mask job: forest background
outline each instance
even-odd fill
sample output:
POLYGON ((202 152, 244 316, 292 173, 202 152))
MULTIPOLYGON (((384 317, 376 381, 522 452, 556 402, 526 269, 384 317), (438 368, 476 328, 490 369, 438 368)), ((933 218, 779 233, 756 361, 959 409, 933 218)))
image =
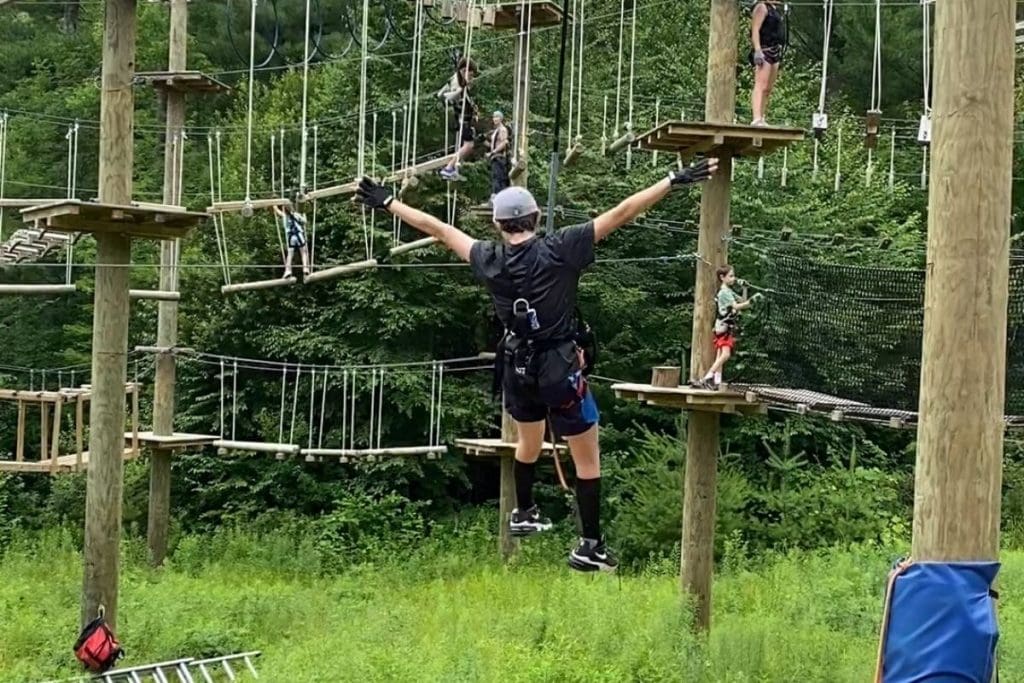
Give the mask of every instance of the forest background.
MULTIPOLYGON (((788 345, 805 349, 790 359, 866 386, 878 407, 905 407, 917 394, 858 373, 877 356, 880 369, 918 363, 912 350, 893 361, 866 342, 852 360, 839 349, 858 346, 839 316, 814 321, 814 353, 806 353, 807 339, 778 321, 822 305, 818 287, 841 264, 861 279, 881 282, 923 269, 927 226, 926 150, 915 142, 923 106, 922 8, 915 3, 882 2, 882 135, 870 161, 862 142, 864 111, 871 105, 875 7, 868 3, 837 0, 824 91, 831 127, 816 149, 812 136, 783 155, 737 162, 731 219, 740 229, 729 245, 738 274, 765 288, 769 305, 751 312, 734 376, 769 374, 782 383, 788 345), (778 283, 777 263, 799 264, 812 280, 778 283)), ((615 400, 607 378, 645 381, 653 364, 686 364, 689 354, 699 194, 677 193, 599 248, 599 259, 580 285, 581 308, 600 338, 601 356, 595 387, 601 407, 609 534, 630 571, 672 566, 679 550, 684 417, 615 400)), ((469 272, 436 249, 412 254, 368 274, 327 283, 224 297, 214 230, 204 227, 183 244, 180 344, 223 356, 285 360, 311 365, 383 365, 469 357, 493 348, 495 329, 488 299, 469 272)), ((183 455, 174 461, 172 552, 184 540, 236 526, 251 531, 290 529, 313 543, 322 572, 349 568, 430 534, 446 534, 451 521, 476 508, 496 518, 497 463, 468 460, 453 450, 440 460, 398 459, 350 464, 308 464, 262 456, 183 455)), ((909 539, 915 451, 914 431, 774 413, 761 419, 723 419, 717 542, 718 556, 751 560, 769 553, 859 544, 898 547, 909 539)), ((556 224, 579 222, 654 181, 673 165, 667 154, 600 155, 601 141, 628 119, 631 72, 633 129, 648 130, 659 118, 701 118, 705 82, 707 2, 650 0, 624 6, 608 0, 586 0, 582 88, 574 113, 586 154, 558 177, 556 224), (630 15, 637 12, 635 65, 629 69, 630 15)), ((102 2, 20 3, 0 10, 0 111, 9 113, 6 196, 63 196, 66 180, 68 127, 79 125, 78 197, 93 197, 96 188, 102 2)), ((193 209, 210 204, 209 138, 222 135, 223 198, 244 197, 248 2, 192 2, 188 63, 234 86, 233 94, 189 98, 184 200, 193 209)), ((90 353, 94 245, 85 238, 74 251, 73 277, 84 294, 58 299, 0 299, 0 385, 22 387, 69 378, 72 366, 86 382, 90 353)), ((256 72, 253 171, 254 197, 280 192, 268 149, 270 136, 284 130, 284 187, 296 188, 299 174, 304 2, 260 3, 256 72), (267 38, 279 28, 278 54, 271 54, 267 38)), ((318 126, 318 184, 352 179, 357 164, 361 4, 319 0, 320 51, 309 72, 309 120, 318 126)), ((392 164, 392 112, 400 122, 410 83, 412 3, 371 3, 367 106, 376 116, 368 163, 381 172, 392 164)), ((0 552, 30 535, 64 529, 76 546, 84 521, 85 476, 50 478, 0 475, 0 552)), ((807 128, 822 88, 822 6, 797 1, 789 14, 791 40, 768 120, 807 128)), ((559 29, 550 26, 531 36, 530 188, 546 198, 558 65, 559 29)), ((418 151, 441 151, 446 135, 442 109, 429 95, 450 77, 451 50, 464 44, 464 28, 430 19, 425 25, 418 151)), ((498 415, 486 369, 446 374, 441 438, 497 435, 498 415)), ((430 372, 407 368, 393 374, 381 425, 383 443, 426 443, 429 423, 430 372)), ((279 270, 278 229, 268 211, 251 218, 226 217, 227 243, 234 281, 269 277, 279 270)), ((514 32, 476 31, 471 52, 484 71, 475 92, 483 113, 514 110, 514 32)), ((136 90, 135 197, 158 202, 163 182, 162 102, 149 88, 136 90)), ((364 218, 345 198, 318 202, 315 252, 318 265, 359 261, 365 252, 364 218)), ((220 395, 217 365, 183 362, 179 377, 177 430, 217 434, 220 395)), ((277 441, 281 398, 278 373, 241 373, 236 428, 250 440, 277 441)), ((1004 545, 1024 545, 1024 451, 1012 431, 1007 437, 1003 501, 1004 545)), ((167 13, 159 4, 139 3, 138 70, 166 69, 167 13)), ((146 530, 148 470, 142 461, 126 468, 124 521, 127 537, 138 539, 146 530)), ((456 199, 460 226, 484 238, 491 227, 464 211, 490 194, 485 162, 468 165, 456 199)), ((4 282, 58 282, 65 270, 61 254, 47 266, 4 267, 4 282)), ((155 343, 156 305, 138 302, 132 306, 130 346, 155 343)), ((738 59, 738 120, 749 120, 750 71, 745 65, 750 17, 743 13, 738 59)), ((156 287, 157 246, 135 244, 132 287, 156 287)), ((409 201, 440 216, 446 212, 446 186, 429 178, 409 201)), ((539 501, 558 519, 570 511, 546 469, 539 501)), ((324 442, 340 440, 340 387, 330 386, 324 442)), ((15 410, 1 406, 0 452, 13 451, 15 410)), ((920 300, 897 301, 893 325, 920 317, 920 300)), ((390 246, 391 224, 374 222, 374 255, 390 246)), ((135 355, 129 372, 151 381, 152 359, 135 355)), ((847 281, 836 279, 827 294, 842 303, 847 281)), ((294 441, 310 437, 300 418, 294 441)), ((6 230, 14 229, 18 215, 7 212, 6 230)), ((1020 198, 1015 191, 1013 237, 1020 198)))

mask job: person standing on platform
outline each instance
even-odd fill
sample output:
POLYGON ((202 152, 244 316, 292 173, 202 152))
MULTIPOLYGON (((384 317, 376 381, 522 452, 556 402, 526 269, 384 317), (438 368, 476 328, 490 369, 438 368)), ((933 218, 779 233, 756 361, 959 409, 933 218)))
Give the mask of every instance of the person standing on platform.
POLYGON ((775 0, 759 0, 752 10, 751 34, 752 46, 748 59, 755 71, 754 76, 755 80, 752 93, 753 126, 765 126, 769 99, 777 79, 786 43, 786 31, 784 14, 775 0))
POLYGON ((584 572, 615 570, 619 562, 605 543, 600 524, 601 473, 598 432, 599 410, 587 383, 588 361, 584 346, 587 327, 576 314, 577 291, 582 272, 594 261, 596 244, 665 198, 672 189, 708 180, 717 168, 717 159, 707 159, 691 167, 670 172, 668 177, 633 195, 591 221, 538 236, 539 208, 533 196, 523 187, 508 187, 494 197, 492 218, 501 238, 494 240, 477 240, 457 228, 394 199, 390 188, 363 177, 356 196, 367 207, 395 215, 414 228, 434 238, 470 264, 474 275, 489 291, 498 317, 507 331, 496 352, 496 375, 503 390, 505 406, 516 424, 518 437, 514 467, 517 506, 511 514, 510 529, 514 535, 524 536, 550 529, 553 522, 542 515, 533 498, 534 475, 548 423, 556 436, 566 439, 576 468, 576 497, 580 526, 580 541, 569 554, 569 567, 584 572))
POLYGON ((716 390, 722 388, 722 373, 725 365, 731 357, 736 345, 736 334, 739 312, 751 306, 763 296, 756 292, 752 297, 748 297, 748 287, 745 281, 737 279, 733 267, 726 265, 717 269, 716 278, 720 285, 716 298, 716 317, 714 329, 714 344, 716 352, 715 361, 701 380, 695 380, 690 384, 697 388, 716 390), (737 283, 742 289, 742 294, 738 297, 732 287, 737 283))
POLYGON ((502 111, 495 111, 492 117, 493 128, 490 139, 490 150, 487 154, 491 164, 491 177, 492 187, 491 200, 492 206, 495 195, 510 186, 508 148, 510 140, 508 128, 504 121, 504 117, 502 111))

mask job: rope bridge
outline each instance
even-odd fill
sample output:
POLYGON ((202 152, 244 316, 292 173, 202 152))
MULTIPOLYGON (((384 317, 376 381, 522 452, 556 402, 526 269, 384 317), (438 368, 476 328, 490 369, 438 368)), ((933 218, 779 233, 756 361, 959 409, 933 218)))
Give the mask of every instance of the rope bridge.
MULTIPOLYGON (((733 381, 756 391, 769 401, 798 402, 796 396, 785 396, 786 391, 767 387, 790 387, 820 394, 809 402, 835 410, 913 421, 919 400, 925 274, 923 270, 873 268, 815 262, 774 252, 762 261, 756 288, 766 293, 764 305, 753 309, 741 319, 740 353, 733 369, 733 381)), ((1014 265, 1010 270, 1007 353, 1006 414, 1024 415, 1024 269, 1014 265)))

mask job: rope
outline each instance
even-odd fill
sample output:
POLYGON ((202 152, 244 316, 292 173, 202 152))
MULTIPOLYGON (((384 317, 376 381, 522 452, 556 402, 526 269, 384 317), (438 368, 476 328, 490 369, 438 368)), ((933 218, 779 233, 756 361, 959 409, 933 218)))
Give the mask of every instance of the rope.
POLYGON ((374 442, 375 419, 376 411, 376 385, 377 371, 371 368, 370 375, 370 408, 368 436, 367 446, 372 449, 374 442))
POLYGON ((418 137, 419 94, 421 82, 422 48, 425 19, 424 0, 417 0, 416 9, 413 55, 413 67, 410 77, 409 103, 405 111, 405 119, 404 124, 406 131, 403 140, 403 152, 407 160, 406 167, 412 166, 415 162, 418 137))
POLYGON ((366 116, 367 112, 367 82, 368 44, 369 0, 362 0, 363 11, 361 35, 361 44, 362 52, 360 66, 359 115, 357 158, 357 176, 362 177, 365 173, 366 116))
POLYGON ((311 57, 309 52, 310 38, 311 0, 306 0, 304 53, 303 68, 302 113, 302 122, 301 129, 302 133, 299 188, 300 194, 304 194, 306 189, 306 174, 308 139, 308 100, 309 68, 311 57))
POLYGON ((293 394, 293 402, 288 444, 293 444, 298 401, 300 379, 301 377, 302 366, 300 365, 296 368, 295 387, 293 394))
POLYGON ((445 368, 444 363, 438 365, 438 378, 437 401, 437 416, 434 422, 436 430, 436 436, 433 445, 440 445, 441 439, 441 431, 443 412, 443 384, 445 368))
POLYGON ((316 373, 315 369, 311 369, 310 392, 308 434, 307 448, 312 448, 314 428, 315 396, 316 392, 316 373))
POLYGON ((822 71, 820 87, 818 110, 819 113, 824 113, 827 83, 828 63, 830 40, 832 29, 833 7, 833 0, 823 0, 824 10, 824 22, 822 66, 822 71))
POLYGON ((232 415, 231 432, 232 440, 235 440, 237 416, 237 388, 238 366, 237 361, 235 361, 233 366, 232 381, 232 415))
MULTIPOLYGON (((475 0, 469 0, 464 43, 463 57, 466 63, 466 69, 468 72, 472 51, 473 27, 473 21, 475 5, 475 0)), ((462 87, 462 95, 458 125, 459 134, 456 137, 456 144, 461 146, 461 133, 463 124, 465 120, 467 101, 468 103, 470 85, 467 79, 466 85, 462 87)), ((455 170, 458 170, 459 161, 456 160, 455 170)), ((456 64, 456 69, 458 74, 458 64, 456 64)), ((457 83, 461 79, 457 76, 457 83)))
MULTIPOLYGON (((6 178, 7 138, 9 118, 9 114, 5 111, 0 118, 0 201, 4 200, 5 194, 6 178)), ((0 242, 3 242, 3 233, 5 217, 5 212, 0 208, 0 242)))
POLYGON ((583 91, 584 37, 584 7, 586 0, 580 0, 579 7, 579 63, 577 85, 578 90, 577 99, 577 119, 576 126, 577 136, 581 138, 582 132, 581 120, 583 108, 582 105, 583 91))
POLYGON ((349 431, 350 444, 349 448, 354 450, 355 446, 356 400, 356 386, 357 374, 354 369, 351 376, 352 378, 351 388, 350 405, 351 427, 349 431))
MULTIPOLYGON (((635 53, 636 43, 636 32, 637 16, 639 9, 638 5, 634 3, 632 15, 631 36, 631 47, 629 71, 629 89, 628 118, 626 126, 629 132, 633 132, 634 94, 635 53)), ((628 171, 631 167, 632 145, 628 145, 626 152, 626 167, 628 171)))
MULTIPOLYGON (((575 91, 575 66, 577 42, 576 41, 577 25, 575 21, 572 27, 572 31, 569 70, 570 79, 569 86, 569 103, 567 133, 567 146, 571 147, 573 143, 574 109, 575 103, 574 99, 575 91)), ((577 0, 572 0, 571 15, 576 16, 578 13, 577 0)))
MULTIPOLYGON (((311 232, 311 236, 309 252, 310 268, 315 268, 316 239, 318 200, 314 199, 312 203, 311 232)), ((318 187, 318 125, 313 125, 313 173, 312 181, 314 192, 318 187)))
POLYGON ((286 380, 288 367, 284 366, 282 369, 281 392, 281 397, 279 417, 279 432, 278 443, 283 443, 284 425, 285 398, 286 384, 286 380))
MULTIPOLYGON (((661 101, 658 97, 655 102, 655 115, 654 124, 656 129, 660 124, 660 107, 661 101)), ((651 155, 653 168, 658 166, 658 150, 654 149, 651 155)))
MULTIPOLYGON (((279 246, 282 262, 287 258, 287 246, 284 239, 284 234, 287 230, 287 217, 280 217, 280 228, 278 221, 278 215, 274 211, 274 219, 275 233, 279 246)), ((270 141, 271 174, 272 194, 277 194, 277 187, 274 180, 277 176, 277 166, 275 158, 277 153, 276 136, 271 132, 270 141)), ((283 165, 283 139, 280 147, 281 157, 280 193, 281 199, 285 197, 283 165)), ((282 128, 281 132, 282 138, 284 133, 282 128)))
POLYGON ((320 418, 318 434, 318 448, 323 448, 324 421, 326 410, 327 389, 329 378, 329 370, 325 369, 324 374, 321 403, 320 418))
MULTIPOLYGON (((230 284, 230 276, 227 264, 227 253, 225 239, 218 216, 214 215, 213 220, 215 232, 215 238, 225 284, 230 284)), ((214 169, 213 146, 212 135, 207 135, 208 148, 210 191, 211 203, 217 202, 217 192, 215 182, 214 169)), ((218 147, 218 168, 219 166, 219 145, 218 147)))
POLYGON ((341 447, 344 448, 348 431, 348 370, 344 370, 342 374, 343 379, 342 390, 342 419, 341 442, 341 447))
POLYGON ((255 44, 256 30, 256 17, 258 0, 252 0, 251 5, 250 32, 250 56, 248 86, 247 136, 246 179, 246 191, 245 202, 251 201, 252 157, 254 97, 255 44))
POLYGON ((894 187, 895 179, 895 146, 896 132, 894 126, 891 131, 889 164, 888 187, 891 191, 894 187))
POLYGON ((604 97, 603 109, 602 126, 601 147, 602 155, 606 154, 607 141, 608 143, 607 130, 608 108, 609 98, 607 94, 604 97))
POLYGON ((930 0, 922 0, 923 49, 922 54, 923 76, 923 93, 924 113, 927 117, 931 115, 931 68, 932 64, 931 55, 931 12, 930 8, 931 4, 930 0))
POLYGON ((431 381, 430 396, 429 419, 428 429, 430 436, 428 440, 431 446, 437 445, 433 440, 435 428, 435 399, 437 379, 438 365, 435 360, 431 368, 431 381))
POLYGON ((837 141, 837 156, 834 177, 834 191, 838 192, 840 187, 841 175, 842 132, 842 128, 841 127, 838 132, 837 141))
POLYGON ((788 148, 783 146, 783 161, 781 173, 781 186, 786 188, 788 177, 788 148))
POLYGON ((287 189, 285 183, 285 156, 284 147, 285 131, 283 127, 279 130, 279 136, 278 140, 279 144, 279 160, 280 184, 281 198, 283 199, 287 199, 287 189))
MULTIPOLYGON (((391 162, 390 167, 390 172, 392 176, 391 188, 392 192, 392 196, 396 196, 397 192, 395 174, 397 170, 397 155, 398 151, 397 138, 397 129, 398 123, 396 110, 392 110, 391 162)), ((398 246, 400 239, 400 220, 397 215, 392 215, 392 246, 398 246)), ((403 128, 405 117, 403 113, 403 128)), ((403 108, 403 112, 408 111, 403 108)))
POLYGON ((380 450, 382 441, 382 429, 383 407, 385 380, 385 372, 383 368, 380 368, 380 373, 377 414, 377 430, 376 447, 380 450))
POLYGON ((71 178, 72 172, 72 165, 73 143, 72 139, 73 135, 73 126, 69 126, 65 138, 67 142, 67 160, 66 183, 66 199, 73 199, 71 178))
POLYGON ((625 19, 625 0, 620 0, 618 53, 617 62, 616 93, 615 98, 615 123, 614 127, 615 135, 619 134, 621 119, 620 112, 621 90, 622 72, 623 50, 624 31, 625 19))
POLYGON ((881 58, 882 56, 881 45, 882 34, 881 29, 881 0, 875 0, 875 26, 874 49, 872 73, 871 98, 871 109, 874 111, 880 111, 881 107, 880 102, 881 78, 881 58))
POLYGON ((224 360, 220 360, 220 439, 224 441, 225 431, 225 409, 224 405, 225 401, 225 367, 224 360))

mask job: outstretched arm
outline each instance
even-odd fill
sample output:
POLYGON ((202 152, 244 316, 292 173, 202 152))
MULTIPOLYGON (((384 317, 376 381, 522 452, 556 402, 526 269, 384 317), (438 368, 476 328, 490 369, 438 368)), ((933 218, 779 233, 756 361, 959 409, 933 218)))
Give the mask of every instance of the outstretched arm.
POLYGON ((622 201, 619 205, 594 219, 595 243, 605 238, 615 230, 631 221, 664 198, 674 187, 700 182, 708 179, 717 169, 717 159, 706 159, 684 170, 670 172, 668 177, 622 201))
POLYGON ((369 208, 390 213, 417 230, 437 239, 464 261, 469 261, 471 249, 476 240, 454 226, 447 224, 428 214, 405 204, 394 198, 389 188, 364 177, 360 181, 356 194, 358 200, 369 208))
POLYGON ((473 244, 476 240, 456 227, 445 223, 435 217, 396 200, 392 200, 386 208, 388 212, 399 217, 403 222, 443 243, 461 259, 468 262, 473 244))

